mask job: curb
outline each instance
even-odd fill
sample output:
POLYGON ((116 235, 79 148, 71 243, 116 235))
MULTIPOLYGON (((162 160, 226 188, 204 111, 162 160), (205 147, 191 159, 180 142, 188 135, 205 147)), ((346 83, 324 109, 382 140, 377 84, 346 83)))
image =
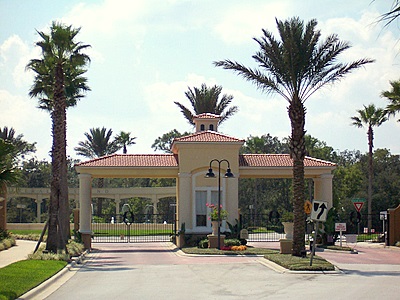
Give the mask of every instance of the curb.
POLYGON ((75 274, 78 270, 72 270, 77 266, 85 263, 85 258, 91 251, 86 250, 79 256, 72 260, 72 262, 68 263, 64 268, 54 275, 37 286, 26 293, 17 298, 18 300, 43 299, 50 295, 75 274), (68 272, 72 272, 69 275, 68 272))

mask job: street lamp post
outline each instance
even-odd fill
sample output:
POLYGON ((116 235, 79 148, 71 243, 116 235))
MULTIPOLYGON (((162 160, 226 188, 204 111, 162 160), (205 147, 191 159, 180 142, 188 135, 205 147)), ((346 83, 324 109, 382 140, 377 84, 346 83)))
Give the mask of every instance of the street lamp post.
POLYGON ((233 178, 234 176, 232 172, 231 173, 230 165, 229 161, 226 159, 217 160, 219 159, 214 159, 210 161, 208 173, 204 176, 207 178, 215 178, 215 175, 212 169, 212 163, 217 161, 218 165, 218 232, 217 236, 218 240, 217 242, 218 244, 217 249, 220 250, 221 248, 220 241, 220 237, 221 233, 220 232, 221 212, 221 175, 220 177, 221 169, 221 164, 222 162, 226 162, 228 167, 226 172, 224 176, 226 178, 233 178))

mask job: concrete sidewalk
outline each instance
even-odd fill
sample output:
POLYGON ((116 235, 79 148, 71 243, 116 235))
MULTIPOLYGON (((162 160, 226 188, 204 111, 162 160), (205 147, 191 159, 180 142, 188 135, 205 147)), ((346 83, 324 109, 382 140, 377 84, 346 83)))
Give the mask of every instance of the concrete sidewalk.
POLYGON ((20 240, 16 240, 16 246, 14 246, 6 250, 0 251, 0 268, 1 268, 17 261, 23 260, 27 259, 28 255, 32 253, 33 253, 34 250, 38 242, 34 241, 20 240))

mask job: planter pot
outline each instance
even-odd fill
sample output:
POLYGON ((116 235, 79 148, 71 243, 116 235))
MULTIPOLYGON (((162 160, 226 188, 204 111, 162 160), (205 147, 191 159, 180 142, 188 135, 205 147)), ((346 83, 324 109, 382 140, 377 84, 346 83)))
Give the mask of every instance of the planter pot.
POLYGON ((293 227, 294 223, 292 222, 282 222, 282 224, 284 227, 284 231, 286 235, 286 239, 288 239, 292 240, 293 238, 293 227))
POLYGON ((218 227, 220 226, 220 222, 218 221, 211 221, 212 227, 212 235, 218 235, 218 227))

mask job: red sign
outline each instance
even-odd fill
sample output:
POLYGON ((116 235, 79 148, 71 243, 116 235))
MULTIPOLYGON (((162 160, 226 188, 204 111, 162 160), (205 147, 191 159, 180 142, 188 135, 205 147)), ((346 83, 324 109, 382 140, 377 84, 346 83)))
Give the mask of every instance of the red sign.
POLYGON ((357 211, 358 212, 360 212, 364 204, 364 202, 353 202, 353 204, 355 208, 357 211))

